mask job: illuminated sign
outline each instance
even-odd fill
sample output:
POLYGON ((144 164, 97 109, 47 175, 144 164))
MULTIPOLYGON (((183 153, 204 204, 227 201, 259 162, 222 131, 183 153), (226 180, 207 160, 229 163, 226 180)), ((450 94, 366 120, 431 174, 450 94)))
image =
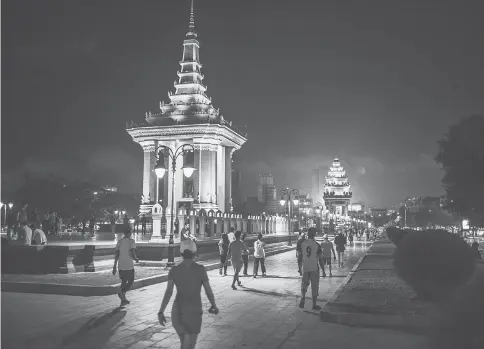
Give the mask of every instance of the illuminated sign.
POLYGON ((351 204, 350 206, 349 204, 348 210, 354 212, 361 211, 362 209, 362 205, 360 204, 351 204))
POLYGON ((469 221, 465 219, 463 220, 462 221, 462 229, 465 230, 469 230, 469 221))

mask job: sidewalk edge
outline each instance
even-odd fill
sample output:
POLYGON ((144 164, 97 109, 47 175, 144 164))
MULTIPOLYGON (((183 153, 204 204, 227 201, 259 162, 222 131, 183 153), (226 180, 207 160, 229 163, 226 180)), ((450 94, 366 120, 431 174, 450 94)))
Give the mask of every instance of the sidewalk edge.
POLYGON ((377 328, 382 328, 410 333, 420 335, 427 335, 433 328, 433 323, 429 318, 422 316, 388 315, 384 314, 381 315, 345 312, 339 312, 333 308, 337 305, 336 300, 357 271, 364 260, 369 255, 373 254, 370 252, 361 257, 338 288, 328 300, 320 312, 320 317, 321 321, 356 327, 377 328))

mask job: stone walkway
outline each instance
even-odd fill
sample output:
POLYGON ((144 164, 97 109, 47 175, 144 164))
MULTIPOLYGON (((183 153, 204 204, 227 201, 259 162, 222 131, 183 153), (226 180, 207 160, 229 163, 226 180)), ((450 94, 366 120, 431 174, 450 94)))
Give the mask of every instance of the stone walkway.
MULTIPOLYGON (((267 258, 268 278, 242 278, 243 287, 236 291, 230 289, 231 277, 221 277, 216 270, 208 272, 220 311, 219 315, 204 314, 203 326, 197 348, 277 348, 285 349, 328 344, 333 348, 359 348, 363 345, 373 348, 423 348, 424 338, 386 330, 359 329, 320 322, 319 312, 311 311, 308 304, 304 310, 297 308, 301 277, 297 274, 294 250, 267 258)), ((131 304, 123 309, 118 308, 119 300, 116 296, 92 297, 86 298, 69 296, 2 293, 2 346, 6 348, 66 349, 83 348, 179 348, 178 338, 170 324, 164 328, 158 324, 156 316, 167 284, 158 284, 132 291, 128 294, 131 304)), ((348 258, 343 268, 334 268, 333 278, 321 278, 319 302, 322 306, 336 290, 348 272, 364 253, 366 248, 360 246, 348 248, 348 258)), ((204 295, 204 310, 209 306, 204 295)))

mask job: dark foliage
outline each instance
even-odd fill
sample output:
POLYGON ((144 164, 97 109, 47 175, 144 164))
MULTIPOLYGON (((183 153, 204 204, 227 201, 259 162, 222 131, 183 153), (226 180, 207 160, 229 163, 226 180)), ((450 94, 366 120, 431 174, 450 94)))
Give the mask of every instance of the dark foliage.
POLYGON ((461 120, 458 124, 451 126, 444 139, 439 141, 439 151, 436 157, 436 161, 441 164, 445 172, 443 182, 447 195, 447 202, 446 209, 470 220, 471 225, 478 226, 484 226, 484 117, 476 115, 461 120))
POLYGON ((438 328, 433 337, 435 349, 453 349, 457 348, 476 349, 484 349, 484 269, 480 268, 476 268, 475 272, 471 278, 457 293, 452 300, 444 305, 443 313, 445 316, 441 321, 438 328))
POLYGON ((409 230, 399 229, 401 228, 391 226, 393 227, 388 227, 386 230, 387 235, 389 240, 393 242, 396 245, 398 245, 406 234, 410 231, 409 230))
POLYGON ((397 273, 417 294, 420 299, 436 302, 444 301, 460 286, 466 282, 476 267, 476 261, 471 249, 460 237, 443 230, 428 230, 424 231, 408 231, 398 243, 394 258, 394 266, 397 273))

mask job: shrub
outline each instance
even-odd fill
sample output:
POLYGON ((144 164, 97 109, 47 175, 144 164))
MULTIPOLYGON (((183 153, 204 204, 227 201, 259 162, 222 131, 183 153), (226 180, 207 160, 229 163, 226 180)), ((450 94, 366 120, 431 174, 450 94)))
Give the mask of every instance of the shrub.
POLYGON ((473 275, 463 287, 459 289, 454 298, 444 306, 443 312, 444 318, 439 322, 438 331, 434 332, 433 340, 434 348, 439 349, 452 349, 457 348, 476 349, 480 349, 484 348, 484 333, 482 330, 484 326, 484 269, 476 268, 473 275))
POLYGON ((386 230, 387 235, 388 239, 394 243, 396 245, 397 245, 401 242, 403 238, 409 231, 410 230, 404 230, 397 227, 388 227, 386 230))
POLYGON ((476 266, 475 258, 470 247, 458 236, 443 230, 427 230, 425 231, 413 231, 407 232, 398 244, 394 257, 394 266, 397 273, 417 294, 422 300, 435 301, 445 301, 456 289, 467 281, 474 270, 476 266))

